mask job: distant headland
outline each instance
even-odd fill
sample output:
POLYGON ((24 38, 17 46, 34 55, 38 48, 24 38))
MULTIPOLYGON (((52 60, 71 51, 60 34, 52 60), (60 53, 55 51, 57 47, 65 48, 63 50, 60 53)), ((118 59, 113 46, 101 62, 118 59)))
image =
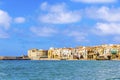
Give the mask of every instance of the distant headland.
POLYGON ((28 50, 28 55, 24 55, 19 57, 3 56, 0 57, 0 60, 120 60, 120 44, 103 44, 105 45, 91 46, 81 46, 73 48, 54 48, 52 47, 48 50, 36 49, 36 48, 28 50))

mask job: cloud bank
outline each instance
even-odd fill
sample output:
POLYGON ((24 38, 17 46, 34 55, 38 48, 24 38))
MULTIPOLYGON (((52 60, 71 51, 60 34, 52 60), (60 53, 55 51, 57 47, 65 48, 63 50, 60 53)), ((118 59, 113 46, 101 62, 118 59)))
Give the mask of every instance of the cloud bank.
POLYGON ((41 14, 39 17, 39 20, 44 23, 59 24, 64 24, 73 23, 77 22, 81 20, 81 16, 79 11, 76 11, 68 10, 66 4, 64 3, 54 5, 50 5, 46 2, 45 2, 41 4, 41 10, 46 11, 46 13, 45 14, 41 14))

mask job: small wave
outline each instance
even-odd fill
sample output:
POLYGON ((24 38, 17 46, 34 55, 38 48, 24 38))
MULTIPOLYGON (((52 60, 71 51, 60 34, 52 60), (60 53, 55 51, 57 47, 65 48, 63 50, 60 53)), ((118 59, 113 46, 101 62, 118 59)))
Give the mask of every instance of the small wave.
POLYGON ((120 80, 120 78, 108 78, 110 79, 105 79, 108 80, 120 80))
POLYGON ((0 76, 6 76, 8 74, 4 73, 0 73, 0 76))

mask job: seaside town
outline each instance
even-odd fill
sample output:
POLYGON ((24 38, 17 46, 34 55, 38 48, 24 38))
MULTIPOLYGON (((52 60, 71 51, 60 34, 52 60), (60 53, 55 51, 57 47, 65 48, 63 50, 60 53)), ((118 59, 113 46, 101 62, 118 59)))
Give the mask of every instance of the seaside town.
POLYGON ((27 55, 25 55, 18 57, 2 56, 0 56, 0 60, 120 60, 120 44, 104 44, 106 45, 90 46, 81 46, 73 48, 50 48, 49 50, 35 49, 36 48, 32 49, 28 50, 28 51, 27 55))

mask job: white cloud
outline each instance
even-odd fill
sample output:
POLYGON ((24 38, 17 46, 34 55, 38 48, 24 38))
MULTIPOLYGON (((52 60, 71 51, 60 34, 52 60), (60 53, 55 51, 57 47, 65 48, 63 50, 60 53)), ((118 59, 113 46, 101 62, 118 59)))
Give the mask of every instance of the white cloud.
MULTIPOLYGON (((8 13, 8 12, 1 10, 0 11, 0 38, 8 38, 9 36, 8 32, 10 28, 10 26, 13 21, 12 19, 13 19, 8 13)), ((18 17, 13 20, 17 23, 21 23, 25 22, 25 19, 22 17, 18 17)))
POLYGON ((7 29, 11 26, 10 25, 12 19, 7 12, 3 11, 4 10, 0 10, 0 27, 4 27, 2 28, 7 29))
POLYGON ((64 30, 64 34, 66 34, 66 36, 71 37, 73 37, 71 38, 78 42, 85 42, 89 40, 86 39, 86 35, 88 34, 75 30, 66 30, 65 32, 64 30))
POLYGON ((47 27, 31 27, 30 30, 35 34, 38 36, 43 37, 48 37, 52 36, 57 33, 57 30, 53 28, 47 27))
POLYGON ((41 4, 41 9, 47 12, 48 13, 40 15, 39 19, 41 22, 48 23, 57 24, 61 24, 72 23, 80 21, 81 17, 80 13, 77 11, 70 11, 65 7, 67 7, 65 3, 53 5, 49 5, 49 4, 45 2, 41 4))
POLYGON ((48 3, 47 2, 43 2, 40 6, 40 7, 42 10, 46 10, 48 6, 48 3))
POLYGON ((70 0, 76 2, 89 3, 113 3, 118 1, 116 0, 70 0))
POLYGON ((86 11, 88 16, 86 17, 92 17, 90 18, 98 19, 109 22, 120 22, 120 8, 111 8, 103 6, 104 7, 96 8, 90 8, 86 9, 86 11))
POLYGON ((23 17, 18 17, 14 19, 14 22, 17 23, 24 23, 25 22, 25 18, 23 17))
POLYGON ((100 35, 120 35, 120 23, 97 23, 96 26, 93 31, 97 34, 100 35))
POLYGON ((8 38, 9 36, 10 35, 6 32, 9 30, 11 22, 12 22, 12 19, 6 11, 0 10, 0 38, 8 38))

